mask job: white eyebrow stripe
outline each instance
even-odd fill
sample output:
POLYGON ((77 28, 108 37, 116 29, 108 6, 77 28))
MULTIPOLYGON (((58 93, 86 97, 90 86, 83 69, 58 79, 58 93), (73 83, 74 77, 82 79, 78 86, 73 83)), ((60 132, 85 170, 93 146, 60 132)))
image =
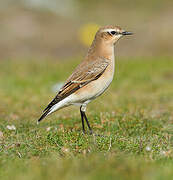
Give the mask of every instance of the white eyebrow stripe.
POLYGON ((105 32, 116 31, 115 29, 106 29, 102 30, 102 32, 105 32))

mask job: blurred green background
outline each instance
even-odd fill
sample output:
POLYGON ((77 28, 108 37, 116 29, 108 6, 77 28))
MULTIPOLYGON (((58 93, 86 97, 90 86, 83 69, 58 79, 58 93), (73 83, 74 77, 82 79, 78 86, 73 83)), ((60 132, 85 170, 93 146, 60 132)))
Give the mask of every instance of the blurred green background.
MULTIPOLYGON (((63 58, 72 57, 80 54, 84 55, 86 51, 85 43, 80 40, 80 37, 88 35, 88 34, 81 34, 81 29, 88 29, 88 25, 118 25, 125 29, 133 31, 136 34, 131 38, 125 39, 117 46, 118 56, 144 56, 173 55, 172 46, 173 48, 173 23, 172 19, 173 15, 173 0, 131 0, 133 1, 125 0, 49 0, 1 0, 0 3, 0 59, 35 58, 39 59, 52 57, 59 60, 63 58)), ((90 29, 89 34, 92 33, 92 27, 90 29)))

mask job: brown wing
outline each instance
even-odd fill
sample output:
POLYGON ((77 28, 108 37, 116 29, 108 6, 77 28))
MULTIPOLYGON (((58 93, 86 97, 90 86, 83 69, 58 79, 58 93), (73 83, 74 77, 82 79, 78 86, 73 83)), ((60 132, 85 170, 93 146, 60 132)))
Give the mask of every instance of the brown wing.
POLYGON ((103 58, 99 58, 97 59, 91 63, 87 64, 84 62, 79 65, 72 74, 67 80, 63 87, 60 90, 53 100, 48 105, 43 112, 47 111, 48 110, 53 106, 62 100, 76 91, 86 85, 90 82, 95 80, 99 78, 103 73, 109 64, 109 62, 107 59, 103 58))

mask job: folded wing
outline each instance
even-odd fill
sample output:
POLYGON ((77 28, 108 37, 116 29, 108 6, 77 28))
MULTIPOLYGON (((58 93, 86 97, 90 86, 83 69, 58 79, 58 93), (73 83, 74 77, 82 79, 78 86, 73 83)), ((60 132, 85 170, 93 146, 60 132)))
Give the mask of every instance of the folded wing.
POLYGON ((50 110, 52 106, 53 106, 62 100, 76 91, 81 88, 88 84, 88 83, 97 79, 103 74, 109 64, 109 62, 107 59, 103 58, 98 58, 92 62, 87 64, 85 61, 78 66, 72 74, 67 80, 66 82, 55 97, 48 105, 44 110, 43 112, 48 111, 50 110))

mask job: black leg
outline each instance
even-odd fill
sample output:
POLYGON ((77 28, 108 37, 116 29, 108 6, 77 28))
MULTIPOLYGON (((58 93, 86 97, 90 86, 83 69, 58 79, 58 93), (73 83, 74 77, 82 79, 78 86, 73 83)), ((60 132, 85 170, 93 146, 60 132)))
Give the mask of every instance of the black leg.
POLYGON ((82 123, 82 129, 84 134, 85 134, 85 130, 84 121, 84 116, 82 110, 81 111, 82 105, 80 108, 81 119, 82 123))
POLYGON ((90 125, 86 115, 85 112, 82 112, 85 119, 90 132, 90 134, 93 134, 92 129, 90 125))

